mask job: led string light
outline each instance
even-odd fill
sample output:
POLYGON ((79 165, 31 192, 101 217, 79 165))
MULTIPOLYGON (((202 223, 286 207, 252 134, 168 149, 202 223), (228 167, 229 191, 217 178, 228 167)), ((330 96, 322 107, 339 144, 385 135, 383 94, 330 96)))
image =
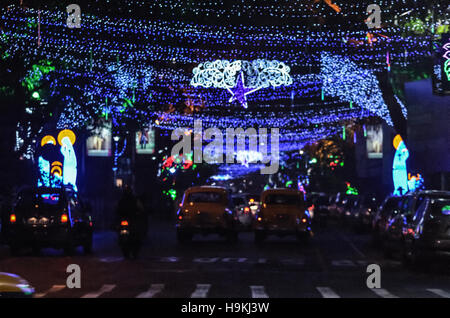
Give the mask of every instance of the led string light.
POLYGON ((322 71, 325 94, 333 97, 337 97, 344 101, 353 102, 382 118, 390 125, 393 125, 388 108, 384 101, 378 80, 371 70, 364 70, 360 68, 348 58, 341 56, 337 56, 324 53, 322 56, 322 71))

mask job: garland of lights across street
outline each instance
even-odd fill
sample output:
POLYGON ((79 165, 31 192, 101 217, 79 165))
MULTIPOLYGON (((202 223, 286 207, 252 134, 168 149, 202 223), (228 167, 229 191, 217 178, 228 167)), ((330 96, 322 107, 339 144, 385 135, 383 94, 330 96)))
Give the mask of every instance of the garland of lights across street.
MULTIPOLYGON (((141 120, 143 125, 152 122, 154 126, 169 130, 179 127, 192 127, 194 119, 201 119, 204 127, 280 127, 280 150, 296 150, 308 142, 339 133, 344 122, 377 116, 392 126, 392 120, 382 96, 377 75, 387 71, 394 65, 406 67, 418 63, 431 54, 430 35, 400 36, 401 28, 393 21, 385 21, 386 26, 369 35, 365 24, 332 29, 324 27, 311 32, 308 26, 296 22, 270 26, 246 24, 227 26, 219 24, 198 24, 175 19, 178 10, 185 10, 175 1, 156 1, 151 4, 141 1, 131 1, 133 7, 150 6, 150 13, 157 17, 158 6, 172 9, 173 17, 158 17, 151 20, 88 15, 83 16, 82 28, 73 30, 66 28, 66 12, 39 10, 40 46, 36 46, 36 24, 37 10, 13 6, 1 10, 2 36, 10 40, 9 55, 24 51, 30 60, 40 57, 53 61, 63 61, 67 67, 53 69, 52 98, 61 94, 68 79, 72 79, 72 90, 84 94, 83 103, 68 96, 62 97, 68 105, 59 118, 58 128, 74 128, 82 126, 99 116, 112 119, 114 125, 120 125, 121 119, 141 120), (178 104, 201 108, 202 112, 187 114, 174 111, 169 106, 178 104), (216 70, 231 66, 232 72, 223 76, 216 70), (149 105, 145 110, 134 106, 138 104, 149 105), (272 71, 264 71, 272 66, 272 71)), ((236 4, 226 10, 216 5, 222 1, 212 1, 211 6, 214 10, 207 13, 220 19, 235 15, 254 17, 263 14, 269 14, 278 19, 308 19, 312 13, 303 6, 292 3, 288 7, 262 6, 251 0, 248 6, 236 4)), ((339 9, 346 20, 354 19, 357 15, 365 12, 367 5, 343 3, 339 9)), ((189 14, 201 16, 205 13, 194 6, 189 14)), ((330 12, 321 8, 317 14, 326 18, 330 12)), ((401 100, 395 96, 406 117, 406 111, 401 100)), ((383 1, 384 7, 391 7, 390 1, 383 1)))

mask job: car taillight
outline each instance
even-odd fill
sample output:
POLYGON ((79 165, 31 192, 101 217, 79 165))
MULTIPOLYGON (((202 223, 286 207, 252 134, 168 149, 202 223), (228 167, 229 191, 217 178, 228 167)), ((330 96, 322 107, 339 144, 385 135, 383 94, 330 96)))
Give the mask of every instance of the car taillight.
POLYGON ((66 214, 62 214, 61 217, 61 223, 67 223, 68 221, 68 215, 66 214))
POLYGON ((257 220, 259 222, 263 221, 262 220, 262 217, 258 217, 257 220))
POLYGON ((181 216, 180 214, 178 217, 179 220, 182 220, 183 218, 182 214, 181 216))
POLYGON ((16 221, 16 215, 15 214, 11 214, 10 217, 10 223, 15 223, 16 221))
POLYGON ((249 207, 245 207, 244 209, 244 213, 249 213, 250 212, 250 208, 249 207))
POLYGON ((122 221, 121 222, 121 226, 128 226, 129 225, 128 221, 124 220, 122 221))
POLYGON ((302 223, 307 223, 308 219, 307 221, 307 218, 303 217, 301 220, 302 223))

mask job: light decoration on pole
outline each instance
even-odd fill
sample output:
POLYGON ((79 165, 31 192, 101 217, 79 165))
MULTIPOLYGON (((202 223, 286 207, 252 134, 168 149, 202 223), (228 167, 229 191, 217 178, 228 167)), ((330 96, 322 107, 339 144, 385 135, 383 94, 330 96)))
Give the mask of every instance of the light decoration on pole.
POLYGON ((446 74, 448 82, 449 80, 450 82, 450 41, 443 46, 443 47, 445 51, 443 58, 445 59, 444 66, 444 73, 446 74))
POLYGON ((291 69, 283 63, 275 60, 270 61, 268 60, 258 59, 260 60, 248 61, 239 60, 231 62, 227 60, 219 60, 199 64, 193 71, 194 76, 191 81, 191 85, 195 87, 201 86, 207 88, 211 87, 227 89, 232 95, 228 102, 238 101, 244 108, 248 108, 246 96, 254 92, 263 88, 285 86, 291 85, 293 81, 289 73, 291 69))

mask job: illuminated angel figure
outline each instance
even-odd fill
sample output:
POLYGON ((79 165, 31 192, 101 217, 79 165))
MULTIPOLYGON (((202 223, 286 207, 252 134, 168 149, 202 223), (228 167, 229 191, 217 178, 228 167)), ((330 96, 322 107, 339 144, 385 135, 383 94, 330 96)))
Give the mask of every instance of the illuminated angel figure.
POLYGON ((394 147, 396 150, 393 162, 393 173, 394 191, 394 195, 401 195, 405 194, 408 190, 408 175, 407 170, 406 161, 409 157, 409 152, 403 140, 400 135, 396 135, 393 142, 394 147))
POLYGON ((73 146, 73 144, 75 141, 75 135, 69 130, 64 130, 60 132, 58 137, 58 141, 60 141, 61 147, 60 151, 64 158, 63 167, 63 185, 71 185, 76 192, 77 188, 76 186, 77 172, 77 160, 73 146))

